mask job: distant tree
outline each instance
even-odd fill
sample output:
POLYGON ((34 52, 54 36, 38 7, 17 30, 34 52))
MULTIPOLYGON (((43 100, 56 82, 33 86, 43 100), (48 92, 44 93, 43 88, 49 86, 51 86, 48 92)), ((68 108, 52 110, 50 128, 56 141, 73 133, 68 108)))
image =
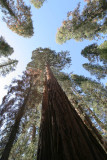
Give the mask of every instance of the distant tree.
MULTIPOLYGON (((93 121, 93 119, 97 120, 103 127, 104 129, 104 125, 102 125, 101 121, 96 116, 93 112, 84 101, 83 99, 80 99, 80 96, 77 92, 75 93, 76 92, 71 92, 71 96, 70 101, 73 105, 75 108, 75 109, 83 121, 84 124, 86 125, 93 135, 98 141, 102 146, 106 152, 107 150, 107 144, 105 138, 103 138, 103 137, 99 131, 96 127, 93 121), (89 113, 86 112, 88 111, 89 113), (79 97, 77 96, 79 95, 79 97), (87 109, 84 109, 85 108, 87 109)), ((103 128, 104 134, 106 134, 106 132, 103 128)), ((72 89, 73 91, 73 88, 72 89)))
POLYGON ((5 16, 4 15, 3 19, 6 23, 9 28, 10 29, 14 32, 22 36, 27 37, 31 37, 33 34, 33 26, 32 22, 31 17, 30 7, 26 6, 24 2, 22 1, 24 0, 17 0, 16 6, 13 0, 12 1, 6 0, 0 0, 0 2, 1 8, 5 16))
POLYGON ((39 8, 38 9, 42 7, 44 2, 47 0, 30 0, 31 2, 35 7, 35 8, 39 8))
POLYGON ((95 37, 99 38, 100 37, 100 33, 106 34, 107 32, 106 26, 107 20, 106 16, 107 10, 107 1, 105 0, 95 0, 93 1, 88 1, 90 2, 86 4, 81 14, 80 11, 80 2, 78 5, 76 9, 72 12, 68 12, 67 16, 67 20, 63 21, 62 26, 58 29, 57 33, 56 38, 57 43, 61 44, 65 42, 70 39, 74 39, 77 41, 82 41, 85 39, 91 40, 97 38, 95 37), (73 17, 70 19, 71 15, 73 17))
MULTIPOLYGON (((23 131, 24 123, 26 124, 24 121, 25 118, 23 118, 25 113, 27 113, 28 110, 31 111, 31 108, 37 109, 34 107, 36 107, 35 105, 39 103, 41 99, 41 96, 37 90, 36 86, 37 86, 38 79, 39 73, 35 72, 34 74, 34 71, 32 75, 29 75, 26 73, 23 75, 22 80, 15 80, 14 79, 13 84, 10 85, 9 90, 7 94, 3 99, 3 101, 1 105, 0 112, 1 117, 0 121, 1 131, 1 137, 0 135, 1 142, 0 147, 1 145, 1 160, 7 160, 9 157, 10 152, 12 148, 13 144, 17 139, 19 136, 17 135, 23 131)), ((27 118, 29 117, 27 114, 27 118)))
MULTIPOLYGON (((89 116, 91 116, 95 119, 97 123, 100 127, 101 130, 101 127, 103 132, 104 130, 105 134, 107 134, 106 119, 107 114, 106 110, 107 104, 107 94, 106 96, 107 91, 106 87, 105 87, 101 84, 100 83, 95 81, 94 79, 94 81, 91 79, 86 77, 73 74, 72 77, 72 83, 75 84, 76 88, 76 91, 77 89, 78 93, 80 93, 83 98, 84 102, 82 103, 85 103, 89 106, 87 107, 89 114, 90 112, 89 116), (103 119, 103 123, 102 121, 103 119)), ((85 104, 84 106, 86 106, 85 104)))
POLYGON ((12 149, 10 153, 9 160, 15 160, 13 159, 17 160, 21 159, 26 160, 32 159, 33 160, 37 158, 37 154, 38 140, 39 131, 40 119, 40 109, 38 105, 37 106, 35 105, 36 106, 32 108, 28 108, 30 109, 24 114, 23 119, 24 119, 23 122, 22 130, 17 139, 17 140, 13 145, 12 149))
POLYGON ((0 38, 0 57, 2 61, 0 64, 0 75, 4 76, 10 72, 15 70, 15 68, 18 62, 17 60, 13 60, 9 58, 7 58, 4 60, 2 60, 3 57, 7 57, 11 55, 14 51, 12 47, 10 47, 10 45, 6 42, 2 36, 0 38))

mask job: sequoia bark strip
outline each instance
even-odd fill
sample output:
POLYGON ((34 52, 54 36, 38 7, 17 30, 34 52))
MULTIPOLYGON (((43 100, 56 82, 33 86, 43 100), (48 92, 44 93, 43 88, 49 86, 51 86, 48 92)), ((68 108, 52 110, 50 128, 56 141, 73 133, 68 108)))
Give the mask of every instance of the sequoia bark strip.
POLYGON ((13 124, 12 128, 8 141, 2 154, 2 156, 0 160, 8 160, 11 149, 13 145, 14 141, 16 137, 16 135, 18 131, 20 122, 25 110, 26 104, 28 100, 29 95, 31 90, 31 85, 28 91, 27 95, 23 103, 23 104, 20 108, 16 117, 16 119, 14 125, 13 124))
POLYGON ((105 152, 86 126, 85 125, 71 104, 55 78, 49 66, 50 65, 47 65, 46 70, 46 74, 45 87, 43 96, 42 109, 42 113, 40 131, 38 147, 37 160, 105 160, 107 157, 105 152))

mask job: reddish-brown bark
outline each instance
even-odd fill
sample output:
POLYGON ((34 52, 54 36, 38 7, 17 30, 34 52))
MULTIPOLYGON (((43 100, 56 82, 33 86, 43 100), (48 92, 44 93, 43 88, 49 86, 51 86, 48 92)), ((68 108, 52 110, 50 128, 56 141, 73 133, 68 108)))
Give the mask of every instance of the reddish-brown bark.
POLYGON ((38 147, 37 160, 103 160, 107 159, 105 151, 103 149, 94 137, 89 130, 84 124, 79 116, 69 101, 67 97, 61 88, 57 81, 53 75, 49 65, 47 65, 45 87, 43 96, 42 113, 40 130, 40 134, 38 147))

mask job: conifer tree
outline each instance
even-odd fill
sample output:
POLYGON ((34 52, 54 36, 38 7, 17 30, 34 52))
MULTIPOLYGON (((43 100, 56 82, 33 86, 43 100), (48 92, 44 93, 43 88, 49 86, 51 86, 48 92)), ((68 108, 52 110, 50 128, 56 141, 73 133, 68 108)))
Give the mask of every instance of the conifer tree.
POLYGON ((0 0, 0 2, 1 8, 4 14, 3 20, 4 20, 9 28, 10 29, 14 32, 22 36, 27 37, 31 37, 33 34, 33 26, 31 18, 31 14, 30 7, 26 6, 24 2, 22 1, 24 0, 17 0, 17 1, 16 5, 15 2, 12 0, 13 1, 5 0, 0 0))
POLYGON ((100 131, 102 127, 103 135, 105 132, 105 137, 107 133, 106 129, 107 131, 106 122, 106 110, 107 98, 106 93, 107 91, 105 87, 99 83, 94 80, 94 82, 92 79, 82 76, 76 75, 72 75, 72 80, 75 85, 76 85, 78 93, 79 91, 83 97, 84 101, 87 105, 83 105, 86 107, 88 104, 88 107, 87 107, 89 114, 90 112, 89 116, 91 115, 95 120, 100 127, 100 131), (103 123, 102 121, 103 118, 103 123))
POLYGON ((106 16, 107 10, 107 1, 105 0, 95 0, 93 1, 88 1, 90 2, 86 4, 81 14, 80 11, 80 2, 78 5, 76 9, 72 12, 73 11, 68 12, 67 17, 67 18, 64 22, 63 20, 62 26, 58 29, 56 37, 56 42, 60 44, 61 44, 67 41, 67 40, 74 39, 77 41, 82 41, 85 39, 91 40, 97 38, 95 37, 99 38, 100 37, 100 33, 106 34, 107 32, 106 26, 107 20, 106 16))
POLYGON ((40 48, 32 52, 32 61, 28 64, 28 68, 37 69, 44 71, 46 67, 45 78, 45 84, 43 95, 41 120, 40 131, 38 149, 37 158, 38 160, 47 159, 47 160, 54 159, 71 159, 81 159, 85 158, 90 159, 105 159, 106 155, 102 149, 101 149, 99 144, 96 139, 95 139, 87 128, 83 123, 73 107, 68 100, 65 94, 60 87, 51 70, 50 65, 54 73, 58 68, 61 69, 65 66, 66 58, 55 55, 53 54, 56 53, 48 49, 42 49, 40 48), (76 137, 77 132, 80 134, 76 137), (90 147, 86 145, 89 143, 90 147), (77 143, 81 145, 78 147, 77 143), (80 137, 81 136, 80 140, 77 137, 80 137), (78 154, 78 152, 81 148, 81 150, 78 154), (82 143, 80 142, 82 139, 82 143), (83 147, 85 151, 82 149, 83 147), (86 139, 83 138, 84 136, 86 139), (74 123, 75 127, 73 125, 74 123))
MULTIPOLYGON (((5 115, 8 117, 0 116, 4 118, 0 120, 1 126, 6 119, 9 120, 5 124, 6 128, 10 128, 2 141, 2 156, 1 160, 6 160, 9 156, 9 160, 17 159, 33 159, 37 157, 38 160, 46 159, 65 160, 77 159, 79 160, 84 158, 96 160, 105 159, 106 155, 104 151, 96 139, 83 122, 79 116, 63 91, 59 85, 52 72, 50 68, 50 65, 54 73, 59 80, 60 81, 65 79, 70 83, 67 76, 60 72, 65 66, 70 64, 71 60, 67 51, 63 52, 56 53, 56 52, 47 48, 43 49, 39 48, 32 52, 32 61, 28 64, 27 69, 27 74, 20 80, 15 80, 13 85, 10 86, 10 89, 6 97, 4 97, 3 102, 1 109, 1 115, 5 115), (35 135, 36 129, 35 131, 36 122, 32 123, 33 115, 31 111, 33 107, 35 111, 35 103, 37 103, 38 92, 37 91, 38 88, 43 91, 42 111, 38 149, 37 156, 35 145, 37 142, 35 138, 38 137, 35 135), (38 79, 38 84, 35 76, 38 77, 38 73, 41 73, 38 79), (11 97, 14 93, 15 97, 11 97), (43 88, 43 81, 44 83, 44 91, 43 88), (12 124, 10 123, 13 118, 12 124), (29 87, 31 83, 32 87, 29 87), (5 155, 6 151, 8 153, 5 155), (7 139, 7 142, 4 141, 7 139), (27 94, 29 91, 29 95, 27 94)), ((67 90, 69 95, 70 91, 70 87, 66 85, 65 90, 67 90)), ((5 128, 1 134, 6 133, 5 128)), ((74 95, 72 93, 71 97, 74 95)))
POLYGON ((22 126, 23 124, 23 120, 22 118, 29 108, 35 108, 36 103, 39 103, 40 99, 41 101, 41 96, 37 90, 36 86, 37 86, 38 79, 39 73, 35 72, 34 74, 34 71, 32 75, 24 74, 22 78, 22 80, 15 80, 14 79, 13 84, 10 85, 8 93, 3 99, 3 100, 0 111, 1 118, 0 122, 1 128, 1 160, 7 160, 9 157, 10 152, 12 148, 13 144, 18 137, 18 134, 23 130, 22 126))
POLYGON ((58 82, 61 86, 65 92, 71 103, 74 107, 77 112, 81 118, 83 122, 88 128, 95 137, 99 142, 105 150, 106 152, 107 150, 107 144, 105 138, 106 132, 105 128, 106 128, 105 126, 99 119, 91 109, 89 107, 91 106, 88 106, 88 101, 87 103, 84 99, 84 96, 79 94, 77 90, 76 89, 76 84, 72 80, 69 75, 66 74, 62 72, 56 72, 58 73, 54 73, 57 78, 58 82), (102 129, 103 129, 103 133, 102 133, 96 128, 99 123, 102 129), (96 126, 95 121, 95 119, 98 123, 96 126), (103 137, 104 135, 104 139, 103 137))
POLYGON ((41 120, 40 133, 38 149, 37 160, 49 159, 49 160, 53 159, 58 160, 56 159, 66 160, 87 159, 104 159, 106 158, 106 154, 87 128, 83 123, 82 121, 76 112, 63 91, 59 85, 52 72, 48 64, 47 63, 46 70, 46 76, 44 92, 43 96, 42 109, 42 115, 41 120))

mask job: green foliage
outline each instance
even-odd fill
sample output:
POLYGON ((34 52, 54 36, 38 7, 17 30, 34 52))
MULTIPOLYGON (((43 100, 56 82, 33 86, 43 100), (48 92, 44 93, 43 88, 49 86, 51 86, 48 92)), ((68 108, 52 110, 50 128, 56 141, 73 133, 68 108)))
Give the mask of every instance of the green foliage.
POLYGON ((3 57, 7 57, 11 55, 13 52, 14 51, 12 47, 10 47, 10 45, 6 42, 2 36, 0 38, 0 58, 2 59, 0 59, 2 62, 0 64, 0 75, 5 76, 10 72, 15 70, 15 68, 18 62, 17 60, 13 60, 9 58, 8 58, 4 60, 3 61, 3 57))
POLYGON ((97 64, 98 65, 94 65, 86 63, 82 65, 84 66, 83 67, 90 72, 91 75, 95 75, 97 79, 101 80, 99 79, 104 78, 105 78, 107 74, 107 67, 106 66, 102 66, 97 64))
POLYGON ((72 83, 74 83, 79 93, 81 93, 84 97, 84 102, 85 100, 88 105, 89 105, 89 109, 91 107, 95 109, 97 112, 94 113, 98 113, 99 116, 104 116, 105 114, 106 107, 107 101, 107 97, 106 92, 107 94, 107 88, 105 87, 100 83, 95 81, 94 79, 94 81, 91 79, 83 76, 75 75, 75 74, 71 76, 72 78, 72 83))
POLYGON ((107 1, 105 0, 97 0, 90 2, 86 4, 81 14, 80 11, 80 2, 78 5, 76 9, 72 12, 68 12, 67 16, 67 20, 63 21, 62 26, 58 29, 56 37, 56 42, 60 44, 64 43, 65 42, 70 39, 74 39, 77 41, 82 41, 85 39, 91 40, 97 38, 95 37, 99 38, 100 37, 100 33, 104 33, 105 34, 107 33, 106 29, 106 25, 107 17, 106 19, 107 7, 107 1), (73 16, 72 17, 72 18, 69 17, 73 16))
POLYGON ((26 119, 23 122, 22 127, 21 125, 22 131, 19 135, 17 140, 14 144, 9 157, 9 160, 20 160, 18 159, 25 160, 36 159, 37 155, 38 139, 39 133, 40 117, 40 108, 36 106, 36 110, 35 108, 29 109, 30 110, 26 112, 23 118, 24 119, 26 119), (33 125, 35 125, 35 127, 36 127, 34 140, 32 141, 33 125))
POLYGON ((24 2, 22 1, 24 0, 17 0, 17 4, 15 5, 14 1, 11 1, 11 2, 7 0, 7 1, 5 0, 5 2, 6 3, 4 4, 2 2, 3 5, 1 5, 2 8, 3 6, 3 10, 2 10, 5 15, 3 18, 3 19, 6 23, 9 28, 10 29, 14 32, 22 36, 27 37, 31 37, 33 34, 33 26, 32 22, 31 17, 30 7, 26 6, 24 2), (8 7, 5 6, 7 5, 4 5, 7 4, 8 4, 8 7), (9 8, 11 10, 11 14, 9 10, 9 8))
POLYGON ((107 64, 106 66, 107 60, 107 41, 103 41, 105 42, 103 43, 99 46, 97 44, 93 44, 86 47, 82 50, 81 54, 90 61, 89 65, 88 63, 83 64, 83 67, 91 73, 91 75, 95 75, 98 80, 102 79, 100 78, 105 78, 107 74, 107 64), (97 64, 99 63, 97 62, 103 62, 102 66, 101 63, 97 64))
POLYGON ((100 54, 98 50, 98 45, 94 43, 94 44, 87 46, 81 51, 81 55, 88 59, 90 62, 94 62, 99 59, 99 54, 100 54))
POLYGON ((96 62, 100 61, 104 63, 104 65, 107 61, 107 41, 105 41, 99 46, 96 44, 95 43, 85 47, 82 51, 81 54, 82 55, 86 58, 92 63, 92 62, 96 62))
POLYGON ((14 3, 14 1, 12 0, 11 1, 7 0, 0 0, 0 6, 2 10, 5 14, 9 14, 14 17, 15 17, 15 13, 13 9, 12 10, 14 3))
POLYGON ((105 60, 105 64, 107 61, 107 41, 103 41, 105 42, 103 43, 99 46, 98 47, 100 54, 100 58, 101 60, 105 60))
POLYGON ((22 108, 29 91, 29 95, 27 99, 26 104, 24 111, 24 115, 22 115, 17 132, 14 142, 11 152, 10 157, 11 160, 15 158, 16 160, 24 158, 23 159, 32 159, 32 156, 35 156, 37 146, 38 132, 39 125, 40 121, 40 110, 39 105, 41 102, 42 95, 38 90, 38 85, 39 81, 38 79, 39 73, 33 73, 29 75, 28 72, 26 74, 25 72, 21 78, 22 79, 15 79, 8 88, 8 92, 6 96, 3 99, 2 103, 0 107, 0 117, 1 115, 0 124, 1 131, 0 134, 0 157, 5 147, 8 142, 9 137, 12 131, 15 132, 13 129, 14 129, 14 125, 18 120, 20 111, 23 112, 22 108), (35 135, 32 136, 32 126, 36 125, 35 135), (29 152, 30 151, 32 151, 33 149, 34 154, 29 152))
POLYGON ((31 57, 32 61, 28 64, 28 68, 43 70, 45 69, 47 63, 53 68, 55 68, 59 70, 62 70, 66 65, 70 65, 71 61, 71 58, 69 56, 69 52, 67 51, 63 51, 56 53, 57 52, 48 48, 38 48, 32 52, 32 59, 31 57))
POLYGON ((47 0, 30 0, 31 2, 35 7, 36 8, 38 9, 42 7, 44 2, 47 0))
POLYGON ((17 60, 13 60, 9 58, 8 59, 0 64, 0 75, 5 76, 9 73, 15 70, 15 68, 18 62, 17 60))
POLYGON ((10 55, 14 52, 13 48, 8 44, 2 36, 0 38, 0 58, 2 56, 6 57, 10 55))

